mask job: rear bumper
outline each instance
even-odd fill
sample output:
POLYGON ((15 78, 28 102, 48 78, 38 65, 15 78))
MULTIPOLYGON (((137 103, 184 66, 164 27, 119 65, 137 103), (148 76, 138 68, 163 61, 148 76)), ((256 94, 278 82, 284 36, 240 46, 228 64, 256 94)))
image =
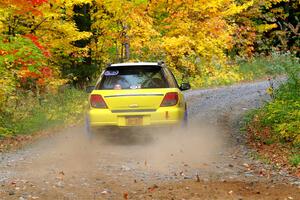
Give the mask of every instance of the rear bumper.
POLYGON ((184 118, 184 112, 185 112, 184 108, 178 107, 161 107, 154 111, 150 112, 126 112, 114 113, 107 109, 91 109, 88 111, 89 125, 92 127, 134 127, 139 126, 137 127, 144 126, 142 127, 155 126, 159 127, 163 126, 174 125, 181 123, 184 118), (138 125, 127 125, 126 117, 133 116, 142 117, 142 123, 138 125))

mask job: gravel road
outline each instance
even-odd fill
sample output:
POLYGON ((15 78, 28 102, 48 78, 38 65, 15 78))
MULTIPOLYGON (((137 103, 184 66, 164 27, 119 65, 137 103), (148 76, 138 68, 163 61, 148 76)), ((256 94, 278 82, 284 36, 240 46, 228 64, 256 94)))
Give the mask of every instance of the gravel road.
POLYGON ((91 141, 85 136, 83 126, 72 127, 39 140, 16 151, 7 153, 2 153, 0 159, 0 199, 16 199, 20 200, 31 199, 150 199, 300 199, 300 180, 295 177, 290 176, 284 171, 277 171, 260 161, 251 159, 252 151, 245 146, 246 136, 240 129, 243 116, 248 110, 258 107, 269 99, 265 92, 268 87, 268 82, 254 82, 219 88, 202 90, 191 90, 185 93, 189 107, 189 125, 187 129, 141 130, 102 133, 99 137, 91 141))

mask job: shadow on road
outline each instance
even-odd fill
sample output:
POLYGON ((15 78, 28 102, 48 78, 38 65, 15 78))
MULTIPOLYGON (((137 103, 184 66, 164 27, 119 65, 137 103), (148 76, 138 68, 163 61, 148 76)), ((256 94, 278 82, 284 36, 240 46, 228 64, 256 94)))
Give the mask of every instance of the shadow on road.
POLYGON ((99 142, 108 144, 113 145, 122 145, 126 146, 135 145, 151 145, 155 140, 155 136, 152 134, 150 129, 133 128, 129 129, 130 128, 122 129, 111 128, 109 129, 103 130, 99 130, 95 131, 92 138, 92 142, 96 143, 99 142))

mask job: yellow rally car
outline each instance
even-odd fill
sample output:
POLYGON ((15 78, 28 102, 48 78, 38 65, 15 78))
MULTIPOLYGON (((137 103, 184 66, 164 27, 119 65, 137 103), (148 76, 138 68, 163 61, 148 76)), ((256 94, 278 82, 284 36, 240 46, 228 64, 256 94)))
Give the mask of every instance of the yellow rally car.
POLYGON ((86 92, 92 92, 89 96, 89 109, 87 115, 87 128, 108 127, 114 126, 115 127, 158 126, 173 125, 187 122, 187 106, 181 91, 190 89, 189 83, 184 83, 179 87, 172 73, 163 63, 145 62, 139 62, 137 63, 127 63, 111 64, 103 71, 95 86, 88 87, 86 92))

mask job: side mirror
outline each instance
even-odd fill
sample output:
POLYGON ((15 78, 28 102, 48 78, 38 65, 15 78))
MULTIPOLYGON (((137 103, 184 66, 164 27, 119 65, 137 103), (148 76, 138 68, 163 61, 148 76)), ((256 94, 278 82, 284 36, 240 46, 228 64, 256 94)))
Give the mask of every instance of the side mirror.
POLYGON ((95 88, 95 86, 90 86, 86 87, 86 90, 84 90, 88 93, 91 93, 95 88))
POLYGON ((182 83, 179 88, 181 91, 188 90, 191 88, 190 84, 188 83, 182 83))

